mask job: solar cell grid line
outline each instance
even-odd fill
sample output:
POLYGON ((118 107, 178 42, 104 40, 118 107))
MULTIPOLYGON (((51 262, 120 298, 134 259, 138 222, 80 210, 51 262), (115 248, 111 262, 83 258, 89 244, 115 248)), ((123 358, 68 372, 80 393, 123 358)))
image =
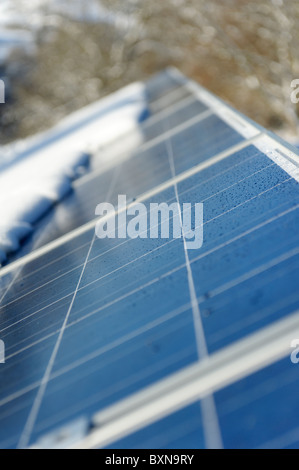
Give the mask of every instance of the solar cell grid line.
MULTIPOLYGON (((192 271, 190 263, 184 230, 181 212, 179 209, 184 249, 190 297, 192 308, 195 333, 199 360, 208 357, 208 352, 203 325, 201 319, 201 315, 198 304, 192 271)), ((206 448, 221 448, 223 447, 221 434, 213 396, 209 395, 201 401, 201 404, 206 448)), ((173 151, 171 141, 167 139, 167 149, 170 167, 173 179, 176 176, 175 171, 173 151)), ((176 200, 179 207, 181 208, 177 185, 175 183, 174 185, 176 200)))
POLYGON ((166 107, 170 104, 186 96, 191 93, 187 88, 172 77, 170 73, 167 72, 166 74, 161 73, 160 76, 154 77, 145 83, 146 95, 152 110, 156 111, 166 107))
POLYGON ((227 148, 240 142, 244 137, 240 138, 240 134, 229 128, 222 120, 218 119, 215 115, 211 115, 202 122, 200 127, 201 135, 196 135, 193 128, 186 129, 184 133, 184 139, 181 134, 169 135, 169 138, 173 138, 173 145, 176 146, 175 162, 176 174, 183 172, 203 161, 211 158, 225 148, 227 148), (212 132, 212 128, 217 130, 219 140, 211 140, 212 132), (183 157, 185 154, 185 160, 183 157))
POLYGON ((155 75, 148 80, 144 82, 147 95, 148 102, 153 102, 158 100, 162 98, 166 94, 171 93, 183 85, 176 80, 168 73, 163 72, 155 75))
POLYGON ((178 80, 173 77, 171 73, 167 70, 156 74, 148 79, 145 83, 147 95, 149 101, 154 101, 158 99, 168 93, 173 91, 183 85, 178 80))
POLYGON ((164 118, 168 115, 177 112, 181 109, 195 101, 200 101, 194 96, 195 95, 190 93, 190 94, 181 100, 170 105, 170 106, 166 107, 155 113, 150 114, 148 118, 140 123, 140 126, 142 129, 150 127, 151 125, 160 120, 164 117, 164 118))
POLYGON ((149 109, 151 113, 158 113, 165 109, 166 109, 174 104, 179 102, 189 96, 190 96, 191 92, 187 87, 183 86, 179 86, 170 91, 165 95, 160 97, 153 101, 149 101, 149 109))
POLYGON ((166 129, 164 129, 164 132, 173 129, 175 133, 175 128, 180 126, 184 123, 189 121, 196 116, 200 116, 201 114, 205 112, 204 116, 208 116, 208 107, 202 103, 194 97, 190 97, 193 99, 188 98, 188 100, 184 106, 176 107, 174 112, 168 112, 166 115, 166 109, 160 118, 148 122, 148 124, 139 128, 143 135, 143 142, 141 145, 145 146, 145 143, 149 142, 154 139, 162 139, 163 135, 163 131, 164 125, 166 118, 169 123, 169 127, 166 129))

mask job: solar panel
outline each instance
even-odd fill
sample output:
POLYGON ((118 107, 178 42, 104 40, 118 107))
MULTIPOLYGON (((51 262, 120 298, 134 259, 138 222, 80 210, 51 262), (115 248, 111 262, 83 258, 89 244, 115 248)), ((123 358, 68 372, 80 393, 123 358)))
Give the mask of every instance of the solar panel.
MULTIPOLYGON (((36 446, 134 448, 297 447, 299 438, 297 393, 298 383, 296 366, 289 359, 291 339, 299 337, 298 251, 298 158, 295 151, 175 71, 170 69, 147 83, 148 96, 154 115, 142 125, 143 141, 135 150, 107 168, 97 168, 75 184, 73 193, 40 223, 33 238, 27 241, 19 255, 0 271, 0 339, 6 343, 6 364, 0 366, 0 448, 36 446), (117 204, 119 194, 125 194, 131 207, 142 201, 150 218, 152 203, 204 203, 203 246, 198 250, 186 249, 186 238, 114 238, 98 239, 95 235, 95 206, 104 201, 117 204)), ((170 221, 171 227, 177 222, 175 214, 170 221)))

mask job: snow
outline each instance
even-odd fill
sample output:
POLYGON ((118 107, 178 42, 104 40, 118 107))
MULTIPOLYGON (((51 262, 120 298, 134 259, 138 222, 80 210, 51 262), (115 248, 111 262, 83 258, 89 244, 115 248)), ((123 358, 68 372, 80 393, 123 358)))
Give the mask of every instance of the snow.
POLYGON ((14 30, 4 29, 0 28, 0 64, 6 62, 10 55, 14 50, 19 49, 23 50, 27 54, 33 54, 36 50, 34 37, 31 32, 24 30, 14 30))
POLYGON ((94 23, 114 24, 117 28, 126 30, 132 26, 132 19, 130 16, 120 12, 115 12, 106 8, 97 0, 5 0, 1 0, 0 5, 0 64, 6 61, 12 51, 16 48, 21 49, 28 53, 34 52, 35 34, 42 28, 47 25, 53 27, 60 22, 59 15, 65 16, 73 20, 94 23))
MULTIPOLYGON (((0 25, 11 26, 42 27, 47 21, 49 16, 53 15, 62 14, 76 20, 81 21, 97 22, 106 21, 110 22, 118 16, 106 8, 97 0, 29 0, 1 0, 0 7, 0 25)), ((121 15, 124 19, 127 15, 121 15)))
POLYGON ((142 83, 135 83, 71 115, 51 130, 35 137, 0 148, 0 225, 0 263, 6 260, 7 254, 15 251, 19 248, 21 240, 34 229, 34 223, 72 188, 72 180, 80 175, 83 167, 87 166, 94 150, 110 144, 131 132, 140 136, 140 142, 142 137, 139 127, 140 121, 146 116, 147 110, 145 88, 142 83))

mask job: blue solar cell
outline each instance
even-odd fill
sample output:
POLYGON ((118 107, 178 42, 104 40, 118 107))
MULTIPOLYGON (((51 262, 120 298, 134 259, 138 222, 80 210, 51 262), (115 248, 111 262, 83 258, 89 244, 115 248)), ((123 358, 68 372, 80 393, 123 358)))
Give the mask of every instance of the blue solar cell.
MULTIPOLYGON (((273 322, 295 311, 298 307, 299 297, 297 287, 298 283, 299 259, 297 255, 255 276, 248 280, 244 281, 222 293, 217 294, 212 299, 202 300, 200 306, 205 317, 204 324, 209 349, 211 353, 273 322)), ((269 237, 274 234, 268 233, 269 237)))
POLYGON ((273 448, 298 448, 299 438, 298 417, 299 413, 298 392, 299 394, 298 366, 292 364, 289 357, 263 370, 216 393, 215 397, 225 448, 254 448, 258 447, 273 448))
POLYGON ((172 111, 172 108, 168 110, 167 116, 163 111, 162 115, 155 116, 154 123, 150 120, 146 121, 142 127, 143 141, 148 142, 152 139, 156 138, 161 135, 161 133, 169 130, 173 130, 175 127, 179 126, 183 123, 187 122, 200 115, 209 109, 203 103, 190 96, 180 102, 180 106, 174 107, 174 111, 172 111))
POLYGON ((176 175, 189 169, 198 164, 203 162, 221 152, 241 142, 244 138, 216 115, 212 115, 203 120, 199 124, 195 124, 184 131, 182 135, 176 135, 171 139, 175 169, 176 175))

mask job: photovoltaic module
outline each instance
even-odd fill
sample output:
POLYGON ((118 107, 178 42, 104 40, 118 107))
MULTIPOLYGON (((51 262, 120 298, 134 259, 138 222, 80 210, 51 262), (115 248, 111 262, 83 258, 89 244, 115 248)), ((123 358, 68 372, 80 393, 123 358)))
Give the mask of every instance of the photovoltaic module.
POLYGON ((142 142, 129 151, 122 151, 122 143, 98 150, 92 171, 75 182, 73 193, 61 201, 36 227, 36 232, 0 271, 0 338, 5 344, 5 364, 0 365, 0 447, 171 448, 299 448, 299 366, 291 361, 291 342, 299 336, 299 159, 296 150, 239 113, 174 69, 168 69, 145 83, 150 116, 140 124, 142 142), (203 246, 197 250, 187 250, 184 238, 170 239, 155 238, 99 239, 95 236, 97 204, 104 201, 116 205, 120 194, 126 195, 130 206, 141 202, 149 209, 151 203, 203 203, 203 246), (104 166, 99 163, 107 153, 107 162, 114 152, 119 158, 104 166))

